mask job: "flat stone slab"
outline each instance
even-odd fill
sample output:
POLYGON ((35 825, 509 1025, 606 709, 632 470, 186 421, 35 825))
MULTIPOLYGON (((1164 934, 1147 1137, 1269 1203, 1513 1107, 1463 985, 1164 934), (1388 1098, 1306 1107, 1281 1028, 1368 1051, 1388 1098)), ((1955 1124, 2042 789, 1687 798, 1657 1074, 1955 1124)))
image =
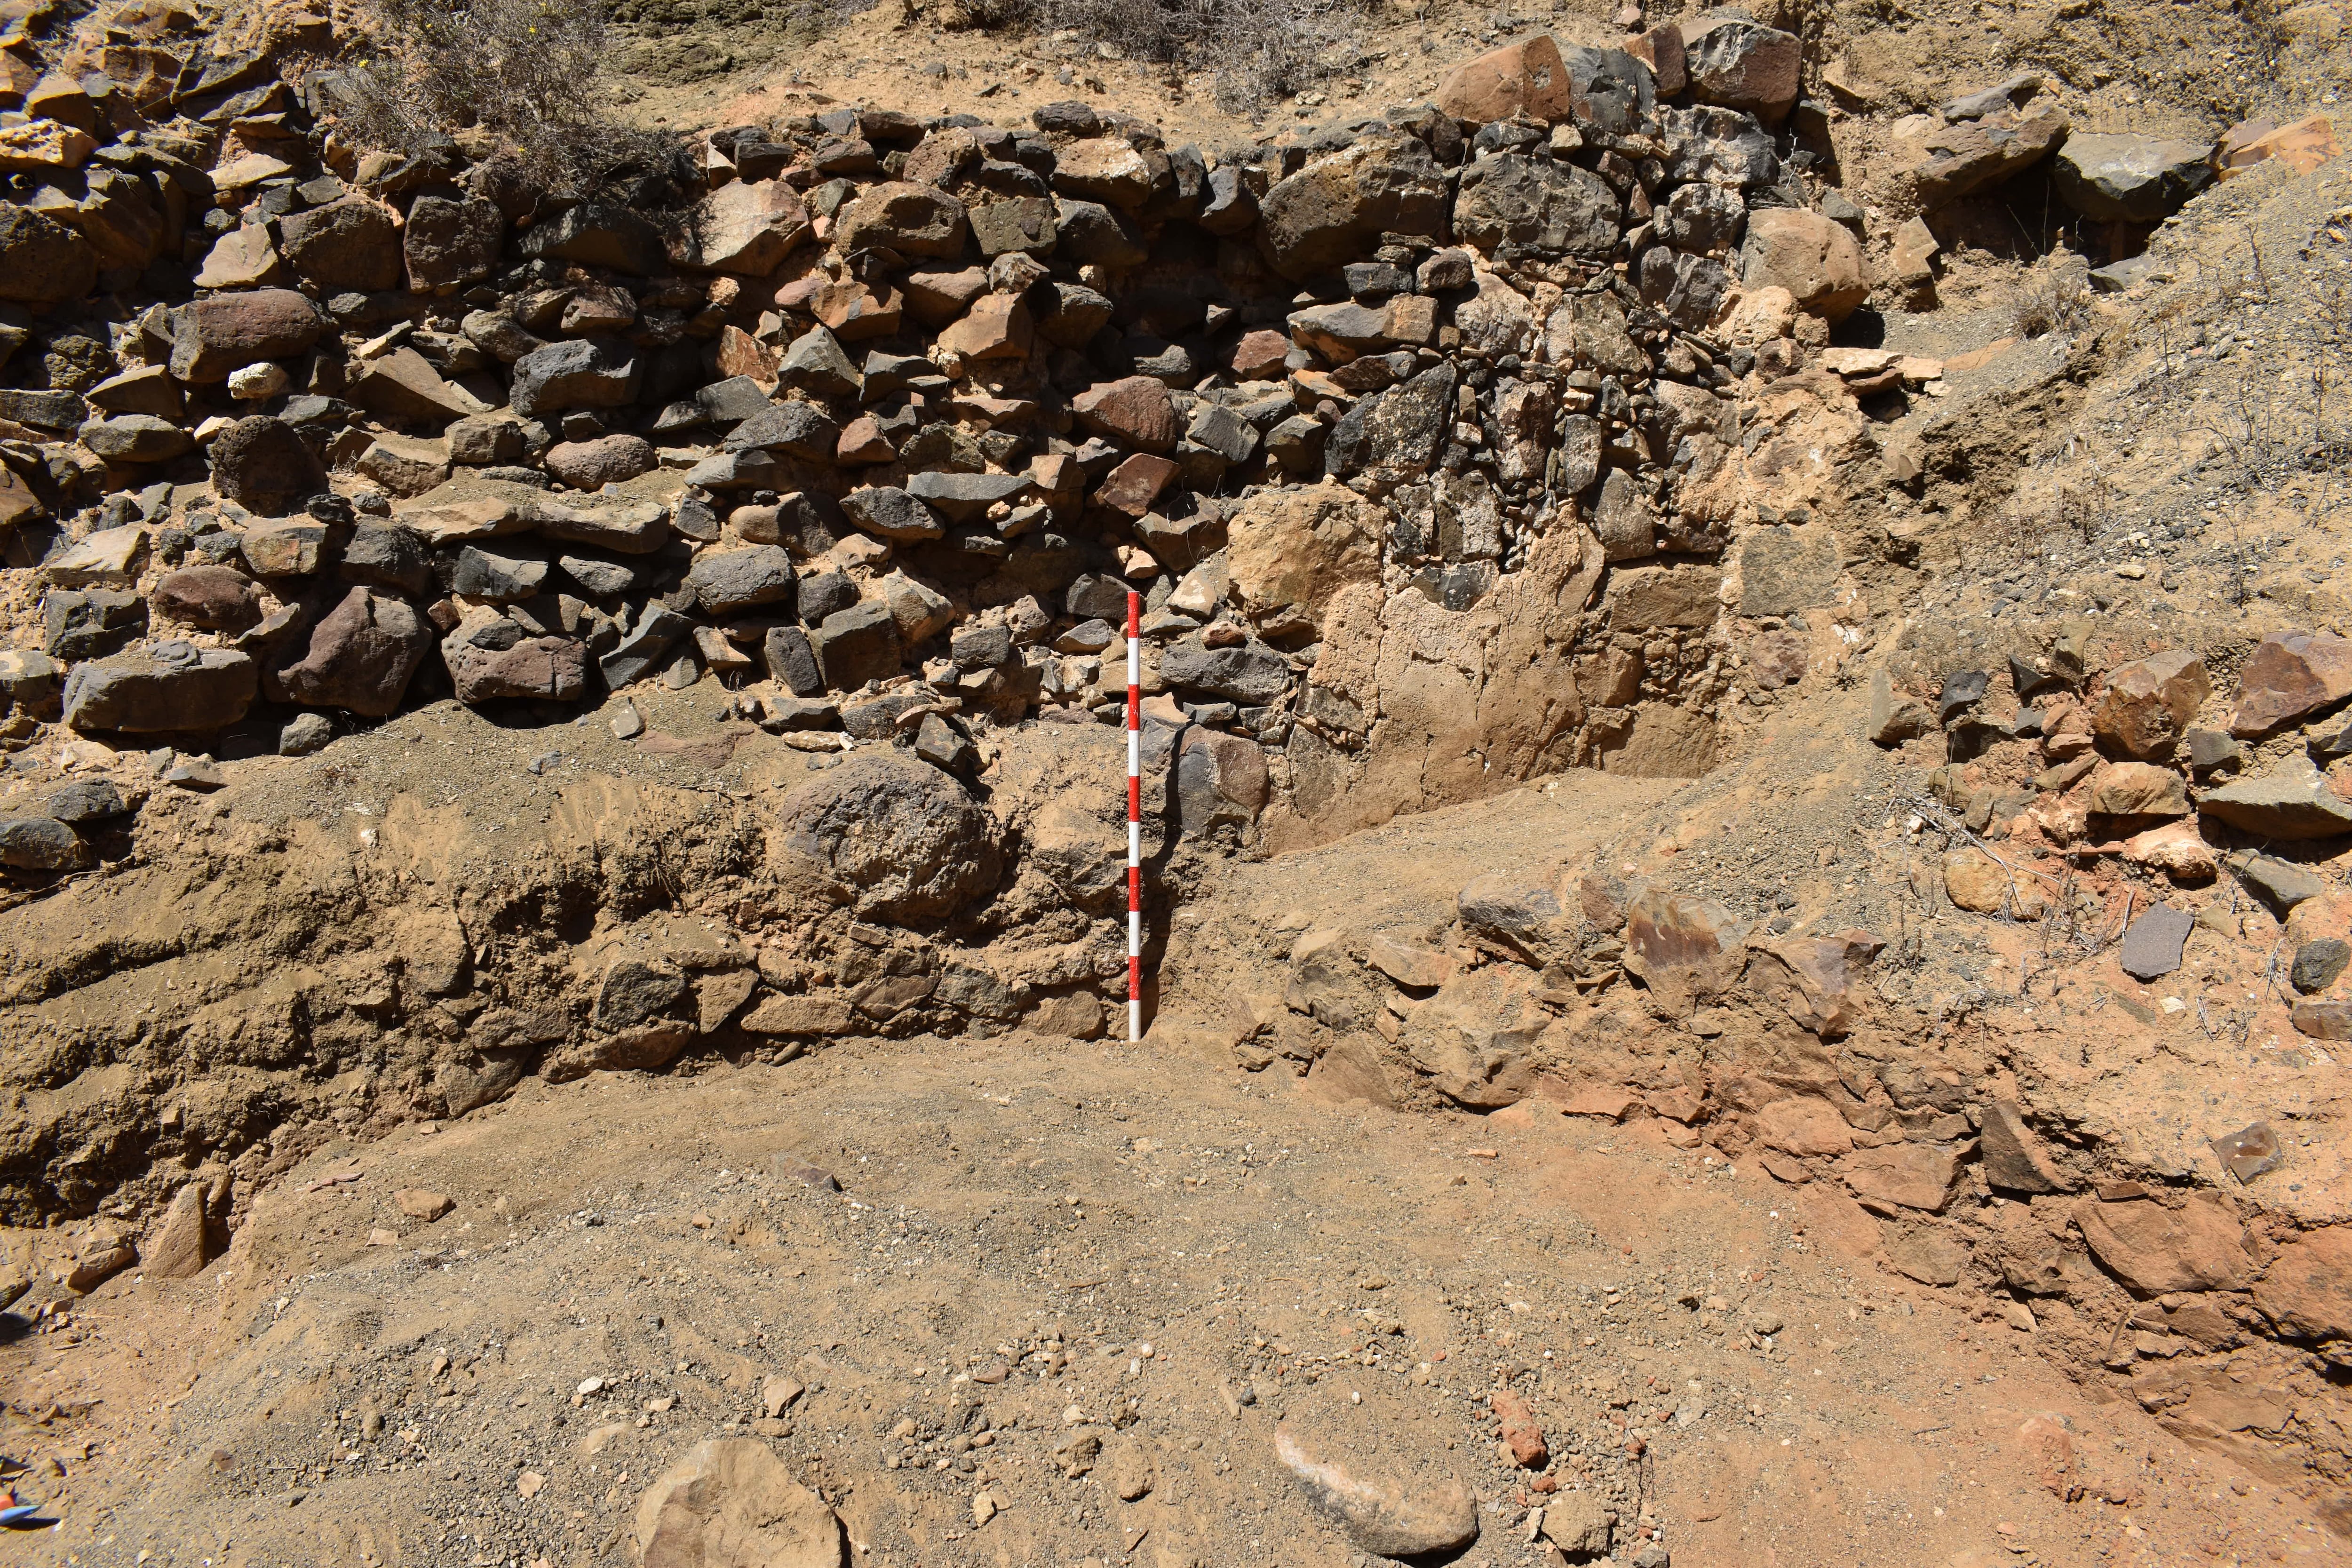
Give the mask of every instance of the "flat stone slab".
POLYGON ((2134 921, 2124 935, 2120 961, 2123 970, 2136 979, 2148 982, 2180 968, 2184 945, 2196 920, 2191 912, 2158 904, 2134 921))

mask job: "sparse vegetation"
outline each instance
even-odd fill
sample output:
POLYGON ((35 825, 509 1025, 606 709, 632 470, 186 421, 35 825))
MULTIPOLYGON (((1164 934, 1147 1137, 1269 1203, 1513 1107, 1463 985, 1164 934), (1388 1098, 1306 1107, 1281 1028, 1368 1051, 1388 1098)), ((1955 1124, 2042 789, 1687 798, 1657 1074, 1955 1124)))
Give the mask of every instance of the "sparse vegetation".
POLYGON ((587 0, 372 0, 368 16, 376 48, 341 72, 347 89, 337 95, 345 124, 366 143, 417 156, 457 132, 472 131, 551 192, 572 195, 623 191, 632 205, 656 212, 682 202, 676 138, 624 122, 611 113, 603 71, 607 56, 604 9, 587 0))
POLYGON ((1275 103, 1335 75, 1334 56, 1350 56, 1362 12, 1358 0, 967 0, 951 12, 957 25, 992 28, 1013 26, 1069 30, 1088 46, 1106 47, 1117 58, 1214 72, 1216 100, 1228 111, 1259 118, 1275 103))
POLYGON ((2011 308, 2012 331, 2020 338, 2038 338, 2054 331, 2074 332, 2084 323, 2088 315, 2087 291, 2077 275, 2051 264, 2035 268, 2021 279, 2011 308))

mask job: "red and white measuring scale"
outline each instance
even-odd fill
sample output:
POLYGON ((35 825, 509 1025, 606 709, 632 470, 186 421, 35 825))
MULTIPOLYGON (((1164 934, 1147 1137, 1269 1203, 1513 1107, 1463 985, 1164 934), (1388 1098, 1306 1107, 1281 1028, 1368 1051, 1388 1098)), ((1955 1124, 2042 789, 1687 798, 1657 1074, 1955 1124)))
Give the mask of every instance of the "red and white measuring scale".
POLYGON ((1126 627, 1128 689, 1127 708, 1128 797, 1128 1017, 1129 1042, 1139 1042, 1141 1037, 1142 887, 1140 852, 1140 791, 1139 624, 1141 595, 1131 591, 1128 594, 1126 627))

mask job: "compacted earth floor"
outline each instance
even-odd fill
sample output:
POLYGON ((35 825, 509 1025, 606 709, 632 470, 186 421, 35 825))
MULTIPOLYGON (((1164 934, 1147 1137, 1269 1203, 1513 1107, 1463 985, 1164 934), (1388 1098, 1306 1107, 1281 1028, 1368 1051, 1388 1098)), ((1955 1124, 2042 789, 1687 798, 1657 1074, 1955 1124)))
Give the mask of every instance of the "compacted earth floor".
POLYGON ((1276 1453, 1276 1435, 1410 1503, 1464 1481, 1478 1497, 1480 1532, 1460 1564, 1559 1563, 1559 1522, 1613 1516, 1613 1561, 1712 1565, 2343 1562, 2296 1496, 2167 1436, 2135 1405, 2095 1402, 2034 1354, 2030 1333, 1863 1263, 1871 1222, 1823 1185, 1792 1189, 1706 1148, 1672 1148, 1659 1121, 1612 1124, 1532 1101, 1482 1118, 1319 1102, 1311 1081, 1210 1061, 1173 1029, 1141 1044, 952 1040, 850 1043, 800 1060, 540 1085, 460 1121, 324 1150, 261 1197, 225 1258, 184 1283, 121 1275, 68 1308, 8 1317, 0 1370, 16 1489, 60 1524, 7 1539, 8 1561, 37 1563, 553 1565, 635 1563, 635 1509, 646 1483, 703 1437, 758 1436, 839 1511, 851 1563, 874 1568, 1359 1565, 1372 1562, 1313 1506, 1276 1453), (1493 1395, 1507 1387, 1540 1430, 1538 1467, 1501 1442, 1493 1395))

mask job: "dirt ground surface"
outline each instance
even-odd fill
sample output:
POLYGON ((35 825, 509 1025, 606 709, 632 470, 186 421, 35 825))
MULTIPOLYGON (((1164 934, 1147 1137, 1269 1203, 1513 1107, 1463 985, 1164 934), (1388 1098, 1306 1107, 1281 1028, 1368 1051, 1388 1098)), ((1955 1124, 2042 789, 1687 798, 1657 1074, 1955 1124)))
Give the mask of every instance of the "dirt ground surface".
POLYGON ((1278 1426, 1351 1469, 1415 1492, 1459 1476, 1480 1495, 1480 1539, 1457 1563, 1525 1563, 1528 1509, 1589 1498, 1619 1513, 1621 1543, 1654 1529, 1681 1562, 1717 1564, 2341 1561, 2302 1500, 2165 1436, 2135 1406, 2090 1399, 2032 1354, 2031 1332, 1856 1266, 1873 1223, 1831 1188, 1784 1189, 1751 1164, 1535 1104, 1486 1118, 1412 1115, 1319 1100, 1312 1079, 1257 1079, 1146 1047, 1055 1044, 1015 1037, 849 1047, 803 1061, 528 1089, 488 1114, 321 1152, 282 1182, 205 1279, 166 1285, 126 1276, 6 1347, 11 1385, 57 1411, 32 1456, 66 1528, 15 1543, 25 1563, 594 1563, 627 1537, 639 1486, 697 1438, 759 1432, 838 1509, 861 1564, 1354 1564, 1362 1558, 1302 1500, 1273 1448, 1278 1426), (1505 1386, 1527 1399, 1554 1456, 1539 1474, 1498 1458, 1488 1396, 1505 1386), (404 1217, 395 1194, 422 1188, 454 1204, 430 1224, 404 1217), (1071 1438, 1098 1438, 1101 1453, 1075 1478, 1071 1438))

